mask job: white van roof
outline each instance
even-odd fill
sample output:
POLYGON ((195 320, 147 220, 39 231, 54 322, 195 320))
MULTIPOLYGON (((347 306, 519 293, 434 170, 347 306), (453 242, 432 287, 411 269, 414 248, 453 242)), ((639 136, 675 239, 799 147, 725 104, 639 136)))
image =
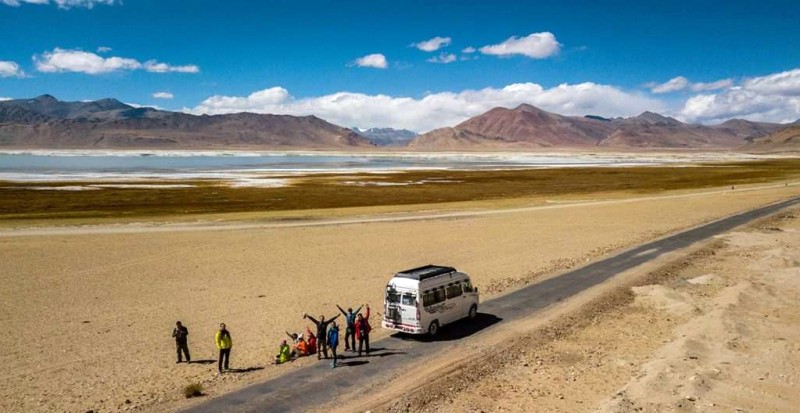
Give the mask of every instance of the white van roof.
POLYGON ((441 275, 448 274, 456 272, 456 269, 452 267, 433 265, 424 266, 402 271, 395 274, 394 277, 401 278, 406 278, 421 281, 441 275))

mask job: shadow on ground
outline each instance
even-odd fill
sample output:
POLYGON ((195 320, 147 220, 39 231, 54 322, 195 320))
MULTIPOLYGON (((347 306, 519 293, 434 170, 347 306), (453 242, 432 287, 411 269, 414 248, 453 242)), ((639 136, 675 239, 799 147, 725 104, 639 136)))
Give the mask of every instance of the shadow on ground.
POLYGON ((265 368, 263 367, 249 367, 247 368, 238 368, 230 369, 226 370, 226 372, 231 373, 246 373, 254 371, 262 370, 265 368))
POLYGON ((491 314, 478 313, 474 320, 465 319, 442 327, 434 338, 428 335, 414 335, 403 333, 394 333, 392 337, 404 340, 410 340, 422 342, 450 341, 459 340, 479 332, 495 324, 499 323, 503 319, 491 314))
POLYGON ((191 364, 210 364, 217 363, 217 360, 213 359, 202 359, 200 360, 191 360, 193 361, 187 363, 191 364))

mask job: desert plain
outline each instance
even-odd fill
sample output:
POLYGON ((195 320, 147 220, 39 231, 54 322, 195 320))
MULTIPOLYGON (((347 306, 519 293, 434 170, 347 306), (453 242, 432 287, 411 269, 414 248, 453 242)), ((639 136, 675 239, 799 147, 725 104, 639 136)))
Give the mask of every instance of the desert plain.
MULTIPOLYGON (((195 202, 199 210, 168 211, 169 199, 184 203, 181 192, 145 193, 90 191, 70 194, 23 190, 12 184, 3 186, 0 281, 3 363, 7 371, 0 380, 0 408, 4 411, 61 412, 174 411, 316 362, 313 358, 278 366, 270 363, 285 332, 305 330, 302 313, 336 315, 336 308, 369 304, 379 313, 385 284, 394 271, 430 263, 452 265, 470 274, 486 300, 626 248, 749 209, 800 196, 800 170, 795 159, 754 168, 731 165, 708 166, 701 179, 689 179, 695 167, 643 168, 640 176, 625 168, 567 172, 536 181, 553 171, 512 171, 487 178, 447 173, 448 191, 430 192, 425 185, 394 187, 328 189, 324 196, 308 187, 338 178, 324 177, 289 188, 222 193, 214 202, 195 202), (213 335, 219 322, 227 323, 233 337, 232 373, 217 375, 213 335), (174 341, 169 335, 177 319, 188 327, 193 364, 176 364, 174 341), (181 388, 191 383, 202 383, 206 397, 185 399, 181 388), (258 196, 280 206, 288 193, 293 206, 258 209, 258 196), (113 212, 128 204, 130 215, 113 212), (216 207, 221 202, 241 208, 216 207)), ((417 411, 557 411, 710 410, 781 411, 796 404, 797 368, 798 282, 797 207, 768 224, 740 230, 631 274, 622 274, 609 283, 548 310, 535 319, 500 328, 488 344, 470 346, 488 352, 474 371, 486 373, 437 392, 434 386, 412 398, 368 388, 361 400, 349 398, 319 409, 417 411), (665 277, 658 271, 678 265, 665 277)), ((389 334, 377 328, 373 340, 389 334)))

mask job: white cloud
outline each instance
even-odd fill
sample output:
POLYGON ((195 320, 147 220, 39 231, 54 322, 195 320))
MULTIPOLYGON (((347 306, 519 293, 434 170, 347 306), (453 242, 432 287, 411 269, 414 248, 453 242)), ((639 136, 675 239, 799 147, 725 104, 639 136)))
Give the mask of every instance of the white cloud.
MULTIPOLYGON (((52 2, 60 8, 67 9, 74 7, 81 7, 90 9, 97 5, 111 5, 121 2, 118 0, 55 0, 52 2)), ((17 7, 24 3, 29 4, 34 4, 45 5, 50 4, 50 0, 0 0, 4 4, 10 6, 17 7)))
POLYGON ((732 86, 720 93, 714 94, 701 94, 690 97, 676 115, 683 120, 692 122, 717 123, 733 118, 743 118, 754 121, 777 122, 783 123, 790 122, 800 118, 800 68, 788 71, 747 79, 740 86, 732 86))
POLYGON ((25 75, 17 63, 12 61, 0 61, 0 77, 24 77, 25 75))
POLYGON ((680 91, 689 89, 695 92, 710 91, 730 88, 733 84, 733 79, 722 79, 717 81, 705 83, 699 82, 691 82, 685 77, 681 76, 677 76, 663 83, 659 83, 651 82, 644 85, 649 88, 650 88, 652 93, 660 94, 680 91))
POLYGON ((172 72, 187 73, 197 73, 200 71, 198 66, 194 65, 173 66, 165 63, 161 63, 154 60, 149 60, 143 64, 145 70, 149 72, 160 73, 172 72))
POLYGON ((557 53, 560 49, 561 45, 552 33, 548 32, 532 33, 525 37, 519 37, 513 36, 503 42, 498 44, 485 46, 480 48, 481 53, 489 55, 506 56, 517 55, 521 55, 537 59, 541 59, 549 57, 557 53))
POLYGON ((454 62, 457 60, 457 56, 455 54, 449 53, 442 53, 438 56, 435 56, 430 58, 426 60, 428 62, 445 64, 454 62))
POLYGON ((97 48, 97 52, 100 53, 106 53, 112 51, 112 49, 111 47, 101 46, 97 48))
POLYGON ((691 84, 690 89, 695 92, 708 91, 718 90, 723 89, 727 89, 733 86, 733 79, 722 79, 717 81, 707 83, 697 82, 691 84))
POLYGON ((154 98, 161 99, 173 99, 174 97, 173 93, 167 92, 156 92, 152 94, 153 99, 154 98))
POLYGON ((75 49, 71 50, 56 48, 52 51, 45 52, 33 58, 38 71, 50 73, 65 72, 76 72, 90 74, 100 74, 124 70, 138 70, 142 69, 151 72, 161 73, 170 72, 198 73, 199 69, 196 65, 174 66, 150 60, 143 64, 136 59, 119 57, 103 57, 93 53, 75 49))
POLYGON ((688 79, 682 76, 677 77, 673 78, 666 82, 661 84, 649 84, 652 92, 657 94, 674 92, 685 89, 690 83, 688 79))
POLYGON ((4 101, 11 100, 13 99, 9 97, 0 97, 0 101, 4 101))
POLYGON ((359 67, 368 67, 384 69, 388 67, 388 63, 384 55, 379 53, 374 54, 370 54, 362 57, 355 60, 352 64, 359 67))
POLYGON ((744 82, 744 88, 763 94, 770 94, 784 96, 800 96, 800 68, 791 70, 766 76, 753 78, 749 79, 744 82))
POLYGON ((471 46, 462 49, 462 53, 469 54, 475 53, 477 50, 477 49, 471 46))
POLYGON ((432 52, 437 50, 450 44, 451 42, 451 37, 443 37, 437 36, 431 39, 412 44, 411 46, 415 47, 420 50, 428 52, 432 52))
POLYGON ((571 115, 593 114, 610 117, 635 115, 647 110, 662 110, 664 106, 660 102, 639 94, 625 92, 612 86, 590 83, 564 84, 548 89, 534 83, 518 83, 499 88, 432 93, 419 98, 340 92, 322 96, 295 99, 285 88, 275 87, 255 92, 247 96, 211 96, 194 108, 184 110, 198 114, 214 114, 244 112, 286 114, 300 116, 315 115, 339 125, 367 127, 385 127, 402 128, 423 132, 440 127, 451 126, 496 107, 514 107, 525 102, 553 112, 571 115))

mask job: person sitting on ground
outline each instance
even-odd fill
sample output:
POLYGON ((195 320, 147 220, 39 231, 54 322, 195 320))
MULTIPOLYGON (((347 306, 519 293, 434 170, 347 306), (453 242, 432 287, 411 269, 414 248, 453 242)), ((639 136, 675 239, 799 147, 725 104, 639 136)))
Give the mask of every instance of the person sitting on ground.
POLYGON ((297 344, 297 341, 298 343, 300 337, 302 337, 302 334, 292 333, 288 333, 290 332, 286 331, 287 336, 289 336, 292 340, 293 344, 297 344))
POLYGON ((291 349, 286 340, 282 340, 279 349, 279 353, 275 357, 275 364, 281 364, 287 362, 291 360, 291 349))
POLYGON ((338 305, 336 305, 340 312, 344 315, 346 322, 345 347, 345 351, 356 351, 355 330, 355 325, 357 314, 359 314, 363 306, 361 306, 354 312, 352 308, 348 308, 347 313, 338 305))
POLYGON ((332 364, 332 368, 337 367, 337 349, 339 341, 339 329, 337 323, 333 322, 330 328, 327 333, 327 342, 332 354, 333 359, 332 364))
POLYGON ((300 335, 297 342, 294 346, 293 352, 292 353, 295 358, 303 357, 308 355, 308 346, 305 340, 302 335, 300 335))
POLYGON ((312 317, 307 314, 304 314, 304 319, 307 318, 313 322, 317 328, 316 338, 317 336, 317 351, 318 359, 321 359, 323 354, 325 359, 329 358, 328 357, 326 338, 328 326, 331 323, 339 316, 338 314, 332 318, 328 320, 325 319, 324 315, 320 315, 319 321, 312 317))
POLYGON ((365 344, 366 350, 366 354, 368 357, 370 352, 369 339, 369 334, 371 330, 371 327, 368 320, 370 316, 370 309, 369 305, 366 305, 366 315, 364 316, 358 314, 355 325, 355 335, 357 339, 359 344, 358 349, 358 354, 360 357, 362 353, 362 349, 365 344))
POLYGON ((316 337, 307 326, 306 330, 306 334, 308 337, 307 343, 308 347, 309 355, 314 355, 317 351, 317 341, 318 341, 316 337))
POLYGON ((172 335, 175 339, 177 350, 177 363, 182 363, 182 355, 185 354, 186 362, 187 364, 191 362, 190 354, 188 347, 188 328, 182 325, 181 321, 177 321, 176 326, 172 333, 172 335))

